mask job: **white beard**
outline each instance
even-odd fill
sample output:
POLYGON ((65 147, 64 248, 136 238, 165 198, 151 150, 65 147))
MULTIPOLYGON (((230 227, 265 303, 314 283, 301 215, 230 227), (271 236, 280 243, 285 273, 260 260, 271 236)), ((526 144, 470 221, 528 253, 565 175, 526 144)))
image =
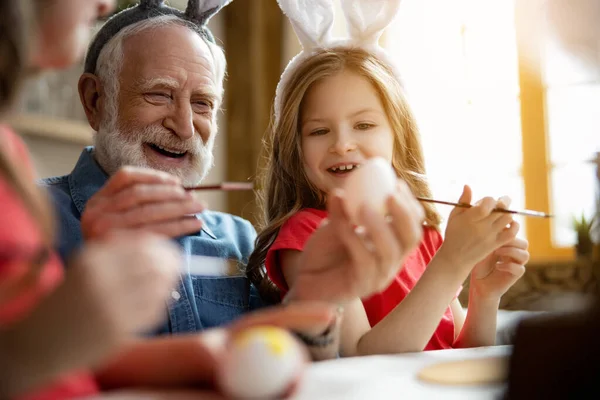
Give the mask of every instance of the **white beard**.
POLYGON ((95 155, 97 161, 107 174, 112 175, 120 168, 126 165, 158 169, 176 176, 180 178, 184 186, 196 186, 204 179, 214 165, 214 158, 213 151, 215 134, 211 134, 208 142, 204 144, 199 134, 195 134, 193 138, 183 142, 177 136, 160 126, 147 126, 143 130, 135 132, 126 128, 119 129, 115 115, 107 121, 102 122, 95 137, 95 155), (144 152, 144 147, 148 142, 159 146, 187 152, 191 162, 190 166, 186 168, 171 168, 160 165, 151 165, 144 152))

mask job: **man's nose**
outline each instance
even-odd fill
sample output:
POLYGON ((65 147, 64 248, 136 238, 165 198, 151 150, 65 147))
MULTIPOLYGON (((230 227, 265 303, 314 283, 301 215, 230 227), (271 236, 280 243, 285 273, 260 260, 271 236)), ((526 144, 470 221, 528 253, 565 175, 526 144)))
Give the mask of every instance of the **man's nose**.
POLYGON ((190 104, 181 102, 182 103, 176 103, 171 113, 163 122, 164 127, 170 130, 183 140, 191 139, 194 135, 195 131, 192 108, 190 104))

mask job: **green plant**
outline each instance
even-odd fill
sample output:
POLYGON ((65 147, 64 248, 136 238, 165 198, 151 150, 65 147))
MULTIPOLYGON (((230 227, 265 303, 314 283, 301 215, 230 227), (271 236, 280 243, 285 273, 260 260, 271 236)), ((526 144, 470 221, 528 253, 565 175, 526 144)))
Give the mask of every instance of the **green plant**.
POLYGON ((573 228, 579 236, 589 234, 589 230, 593 221, 593 218, 589 219, 588 219, 583 212, 579 216, 573 217, 572 224, 573 228))
POLYGON ((593 251, 593 244, 591 236, 591 229, 593 221, 596 216, 591 218, 587 218, 583 212, 579 216, 573 217, 572 224, 573 228, 577 235, 577 239, 576 248, 578 256, 584 256, 591 255, 593 251))

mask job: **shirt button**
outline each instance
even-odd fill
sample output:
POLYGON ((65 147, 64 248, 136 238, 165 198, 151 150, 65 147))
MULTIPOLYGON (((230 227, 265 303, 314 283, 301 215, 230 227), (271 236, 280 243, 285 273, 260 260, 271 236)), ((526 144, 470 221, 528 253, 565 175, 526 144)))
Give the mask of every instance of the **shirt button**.
POLYGON ((175 290, 174 289, 171 293, 171 297, 175 300, 177 301, 178 300, 182 297, 181 296, 179 292, 175 290))

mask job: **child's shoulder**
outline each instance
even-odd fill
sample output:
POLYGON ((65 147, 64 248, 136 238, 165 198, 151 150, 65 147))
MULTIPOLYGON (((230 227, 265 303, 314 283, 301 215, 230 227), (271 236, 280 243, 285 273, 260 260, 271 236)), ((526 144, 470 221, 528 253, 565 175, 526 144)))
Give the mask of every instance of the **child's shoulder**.
POLYGON ((434 227, 424 225, 423 230, 423 237, 421 241, 420 247, 420 251, 422 252, 427 263, 431 260, 443 242, 443 239, 438 229, 434 227))
POLYGON ((427 225, 423 225, 423 241, 426 241, 431 242, 436 244, 440 244, 443 240, 442 236, 440 232, 437 228, 427 225))
POLYGON ((316 229, 327 216, 327 211, 311 208, 306 208, 299 211, 293 215, 286 221, 282 227, 291 228, 289 227, 296 228, 300 227, 316 229))

